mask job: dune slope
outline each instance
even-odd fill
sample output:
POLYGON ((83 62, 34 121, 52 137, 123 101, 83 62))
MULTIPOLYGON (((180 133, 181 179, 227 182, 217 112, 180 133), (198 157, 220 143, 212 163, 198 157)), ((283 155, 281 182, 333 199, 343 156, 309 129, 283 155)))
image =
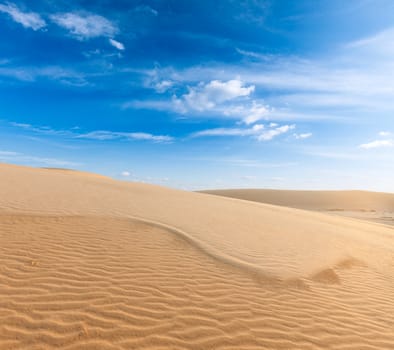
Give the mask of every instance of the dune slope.
POLYGON ((394 277, 393 229, 385 226, 297 210, 139 184, 117 182, 106 178, 81 176, 75 172, 59 172, 0 164, 0 349, 302 349, 393 349, 394 277))
POLYGON ((251 189, 231 189, 227 190, 214 190, 200 191, 203 193, 264 203, 302 209, 324 212, 332 214, 369 220, 385 224, 394 225, 394 194, 390 193, 386 193, 362 191, 309 191, 287 190, 251 189))

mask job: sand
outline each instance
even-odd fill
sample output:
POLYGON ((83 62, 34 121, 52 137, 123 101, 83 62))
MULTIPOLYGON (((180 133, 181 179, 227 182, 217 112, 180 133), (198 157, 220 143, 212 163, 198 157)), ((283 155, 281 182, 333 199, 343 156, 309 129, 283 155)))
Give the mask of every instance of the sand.
POLYGON ((144 184, 120 182, 103 177, 59 170, 37 169, 1 164, 0 169, 0 349, 368 349, 394 349, 393 317, 394 311, 394 231, 390 226, 299 210, 203 194, 180 191, 144 184))
POLYGON ((308 191, 286 190, 252 189, 230 189, 228 190, 214 190, 200 191, 204 193, 270 204, 296 208, 323 212, 329 214, 351 217, 390 225, 394 225, 394 193, 388 193, 361 191, 308 191))

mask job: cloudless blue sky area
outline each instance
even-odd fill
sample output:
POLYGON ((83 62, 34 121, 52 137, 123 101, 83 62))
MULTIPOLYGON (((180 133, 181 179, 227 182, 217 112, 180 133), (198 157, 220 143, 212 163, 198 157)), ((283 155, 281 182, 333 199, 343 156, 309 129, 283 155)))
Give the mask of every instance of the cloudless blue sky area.
POLYGON ((361 189, 394 192, 394 2, 390 0, 223 0, 213 1, 193 0, 85 1, 45 0, 4 2, 0 1, 0 162, 45 167, 70 168, 95 172, 128 181, 141 181, 185 189, 229 188, 338 189, 361 189))

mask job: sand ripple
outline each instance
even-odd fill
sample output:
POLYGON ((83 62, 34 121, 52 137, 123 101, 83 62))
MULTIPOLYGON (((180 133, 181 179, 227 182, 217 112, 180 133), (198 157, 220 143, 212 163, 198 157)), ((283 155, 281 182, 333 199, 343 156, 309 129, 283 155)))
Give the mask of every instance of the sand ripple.
POLYGON ((270 280, 206 254, 203 250, 171 231, 134 220, 95 216, 0 215, 0 349, 183 349, 394 349, 394 299, 393 263, 382 270, 364 261, 350 256, 313 274, 292 280, 270 280))

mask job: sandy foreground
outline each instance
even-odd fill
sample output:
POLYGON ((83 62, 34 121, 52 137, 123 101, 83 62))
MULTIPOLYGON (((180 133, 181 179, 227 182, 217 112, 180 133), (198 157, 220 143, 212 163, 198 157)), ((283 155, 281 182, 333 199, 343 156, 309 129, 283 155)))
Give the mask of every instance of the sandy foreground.
POLYGON ((71 171, 31 168, 0 164, 0 349, 278 349, 394 349, 394 230, 391 226, 321 213, 252 202, 206 194, 179 191, 151 185, 121 182, 90 174, 71 171))

